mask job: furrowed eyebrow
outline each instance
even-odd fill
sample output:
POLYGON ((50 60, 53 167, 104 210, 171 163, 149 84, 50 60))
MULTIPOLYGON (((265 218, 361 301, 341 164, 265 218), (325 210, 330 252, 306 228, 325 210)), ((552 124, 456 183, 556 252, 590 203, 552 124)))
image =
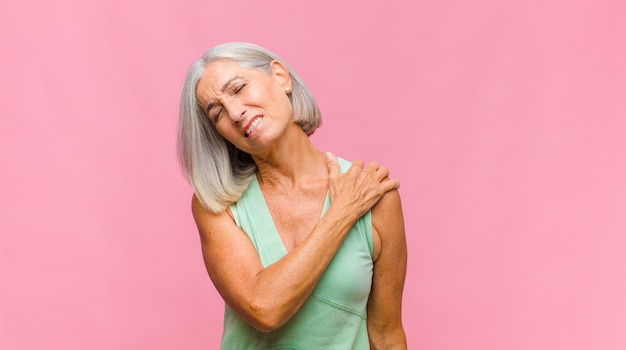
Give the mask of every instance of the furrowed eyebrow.
POLYGON ((235 76, 227 81, 227 82, 223 84, 221 91, 224 92, 225 92, 229 85, 234 81, 239 79, 243 79, 243 77, 241 76, 235 76))
POLYGON ((206 108, 207 114, 209 114, 211 109, 214 107, 215 103, 209 103, 206 108))
MULTIPOLYGON (((243 79, 243 77, 241 76, 235 76, 224 83, 221 89, 222 92, 225 92, 229 85, 233 82, 239 79, 243 79)), ((208 104, 206 109, 207 111, 208 114, 215 104, 216 103, 214 103, 213 102, 208 104)))

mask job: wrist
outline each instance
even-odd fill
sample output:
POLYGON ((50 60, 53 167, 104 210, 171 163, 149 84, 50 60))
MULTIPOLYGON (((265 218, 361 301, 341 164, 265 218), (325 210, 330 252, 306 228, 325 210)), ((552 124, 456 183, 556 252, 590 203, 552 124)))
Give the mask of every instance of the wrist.
POLYGON ((326 212, 322 218, 322 220, 326 221, 331 223, 332 227, 343 229, 347 231, 353 226, 360 216, 352 209, 347 206, 342 206, 334 204, 331 204, 326 212))

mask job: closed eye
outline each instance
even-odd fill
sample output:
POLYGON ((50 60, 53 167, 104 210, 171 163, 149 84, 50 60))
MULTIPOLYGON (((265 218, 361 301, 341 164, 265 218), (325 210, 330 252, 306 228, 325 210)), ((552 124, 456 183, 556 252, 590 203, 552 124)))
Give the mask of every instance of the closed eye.
POLYGON ((234 94, 236 94, 242 90, 246 85, 245 82, 244 84, 238 85, 233 91, 234 94))
POLYGON ((218 122, 219 117, 222 111, 222 108, 218 108, 212 118, 214 124, 218 122))
POLYGON ((206 114, 208 119, 214 124, 217 122, 223 108, 222 106, 216 103, 210 103, 207 107, 206 114))

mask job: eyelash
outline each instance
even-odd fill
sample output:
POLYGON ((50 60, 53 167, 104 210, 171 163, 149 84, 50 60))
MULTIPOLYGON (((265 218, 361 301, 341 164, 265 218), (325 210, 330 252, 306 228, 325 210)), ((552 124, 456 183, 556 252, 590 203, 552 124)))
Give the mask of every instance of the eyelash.
POLYGON ((213 119, 213 123, 217 123, 219 115, 220 115, 222 111, 221 107, 214 115, 212 119, 213 119))
POLYGON ((242 90, 246 85, 245 83, 243 84, 242 84, 236 87, 233 91, 234 94, 236 94, 242 90))

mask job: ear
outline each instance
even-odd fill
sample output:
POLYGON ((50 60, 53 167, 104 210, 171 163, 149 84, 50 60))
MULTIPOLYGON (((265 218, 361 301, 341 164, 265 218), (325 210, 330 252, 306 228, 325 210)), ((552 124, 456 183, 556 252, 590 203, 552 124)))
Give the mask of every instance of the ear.
POLYGON ((291 76, 288 70, 284 65, 274 59, 271 63, 272 71, 272 76, 278 79, 278 81, 283 89, 287 89, 291 90, 292 85, 291 76))

